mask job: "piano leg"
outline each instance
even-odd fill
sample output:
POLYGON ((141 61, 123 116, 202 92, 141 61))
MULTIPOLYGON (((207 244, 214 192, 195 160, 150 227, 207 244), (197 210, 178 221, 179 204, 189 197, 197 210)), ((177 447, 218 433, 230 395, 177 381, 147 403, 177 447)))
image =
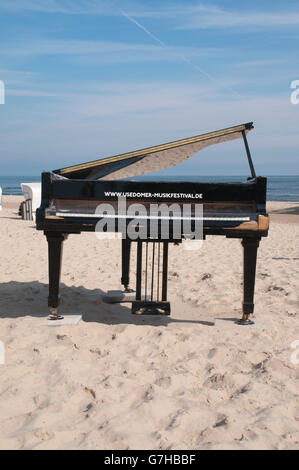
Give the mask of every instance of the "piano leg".
POLYGON ((61 268, 62 256, 63 241, 67 238, 67 235, 57 232, 46 232, 45 234, 47 238, 48 244, 49 288, 48 305, 50 308, 50 313, 49 320, 59 320, 64 318, 62 316, 58 315, 57 311, 60 299, 59 296, 59 289, 61 268))
POLYGON ((244 238, 242 242, 244 253, 244 280, 243 285, 244 291, 243 310, 243 314, 242 319, 237 322, 243 326, 255 323, 250 320, 250 316, 254 311, 254 298, 255 280, 256 270, 257 252, 259 245, 260 239, 248 238, 244 238))
POLYGON ((130 266, 131 244, 131 240, 127 239, 122 239, 122 273, 121 284, 124 286, 125 292, 132 292, 133 290, 129 287, 130 281, 130 266))

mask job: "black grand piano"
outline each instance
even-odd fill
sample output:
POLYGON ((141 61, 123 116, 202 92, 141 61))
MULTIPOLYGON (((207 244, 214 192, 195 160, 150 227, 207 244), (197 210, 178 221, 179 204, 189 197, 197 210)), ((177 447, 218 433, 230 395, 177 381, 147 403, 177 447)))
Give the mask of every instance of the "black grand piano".
POLYGON ((186 239, 205 239, 209 234, 241 239, 244 251, 243 315, 239 323, 250 324, 253 307, 257 251, 261 238, 268 235, 269 220, 266 210, 266 177, 256 177, 246 135, 253 127, 253 122, 119 155, 48 172, 42 173, 42 203, 36 214, 37 230, 43 230, 48 242, 49 270, 49 295, 50 319, 57 320, 62 318, 58 313, 59 289, 63 242, 69 234, 79 234, 83 231, 100 232, 106 235, 110 232, 119 233, 122 240, 122 273, 121 282, 126 293, 133 293, 132 314, 170 314, 170 304, 167 298, 168 243, 179 244, 186 239), (208 146, 233 140, 239 138, 243 140, 251 174, 246 181, 238 183, 175 181, 140 179, 139 176, 177 165, 208 146), (136 286, 133 290, 130 286, 130 259, 132 242, 137 244, 136 286))

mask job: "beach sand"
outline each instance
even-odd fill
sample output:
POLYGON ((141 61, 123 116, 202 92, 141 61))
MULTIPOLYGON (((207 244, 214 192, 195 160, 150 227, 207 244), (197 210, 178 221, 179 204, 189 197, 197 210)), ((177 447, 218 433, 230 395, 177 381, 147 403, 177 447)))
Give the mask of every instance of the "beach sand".
MULTIPOLYGON (((141 317, 131 315, 129 305, 106 305, 100 298, 107 290, 120 288, 120 241, 98 241, 93 234, 72 235, 65 243, 61 283, 61 313, 83 313, 83 318, 77 326, 45 327, 47 313, 47 242, 42 232, 37 232, 33 222, 21 220, 16 213, 21 197, 3 197, 3 210, 0 214, 1 254, 0 285, 0 339, 5 345, 5 364, 0 366, 0 449, 296 449, 299 444, 298 358, 290 345, 299 338, 298 310, 299 264, 299 203, 268 203, 271 219, 269 237, 262 240, 259 251, 256 284, 254 326, 241 327, 233 322, 241 316, 242 290, 242 249, 240 241, 209 236, 199 252, 187 252, 180 246, 170 246, 169 290, 172 312, 170 317, 141 317)), ((135 269, 135 253, 133 253, 132 280, 135 269)))

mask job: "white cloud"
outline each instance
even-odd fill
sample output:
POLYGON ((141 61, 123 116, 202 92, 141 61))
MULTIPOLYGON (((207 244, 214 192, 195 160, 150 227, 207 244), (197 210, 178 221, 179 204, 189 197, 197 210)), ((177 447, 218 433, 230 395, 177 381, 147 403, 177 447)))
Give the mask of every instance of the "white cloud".
POLYGON ((0 69, 0 80, 4 81, 9 87, 23 87, 27 85, 25 84, 31 84, 32 82, 32 78, 37 75, 36 74, 29 71, 20 71, 14 70, 0 69))
MULTIPOLYGON (((7 81, 7 104, 0 111, 6 114, 2 124, 1 154, 7 159, 33 159, 38 167, 52 169, 70 163, 91 160, 99 155, 103 156, 253 120, 256 122, 256 129, 249 138, 260 163, 272 169, 272 162, 287 167, 293 159, 298 168, 294 155, 298 158, 299 139, 298 132, 299 106, 291 106, 289 98, 289 73, 286 67, 280 67, 277 73, 264 73, 264 66, 281 66, 288 57, 275 52, 275 56, 267 55, 265 60, 255 53, 242 56, 243 63, 231 63, 238 60, 238 43, 235 49, 158 46, 149 42, 138 44, 102 41, 60 40, 45 40, 37 37, 35 41, 0 46, 2 62, 7 67, 25 66, 34 62, 30 60, 33 56, 53 55, 84 63, 91 63, 159 61, 177 61, 184 56, 190 61, 206 66, 219 57, 211 69, 223 72, 218 83, 205 80, 179 82, 171 80, 163 82, 111 82, 81 81, 72 76, 71 83, 57 83, 60 76, 58 69, 54 83, 46 83, 47 77, 41 74, 36 76, 26 72, 0 71, 0 79, 7 81), (227 92, 232 86, 246 91, 254 89, 265 96, 231 98, 232 94, 227 92), (286 84, 284 97, 278 96, 268 89, 268 75, 269 87, 280 81, 279 90, 286 84), (249 67, 258 69, 258 74, 244 68, 249 67)), ((155 8, 142 9, 132 3, 126 8, 121 1, 120 5, 134 17, 153 17, 155 21, 166 20, 170 26, 190 29, 217 28, 248 30, 265 27, 270 28, 285 27, 299 24, 298 14, 261 12, 229 11, 207 5, 183 4, 175 6, 162 2, 155 8)), ((9 8, 17 12, 20 8, 48 13, 87 14, 91 13, 121 15, 117 10, 111 11, 111 2, 89 1, 66 1, 0 0, 0 9, 9 8)), ((224 159, 231 157, 223 145, 223 159, 219 164, 225 166, 224 159)))
POLYGON ((253 11, 248 10, 232 11, 226 10, 216 7, 207 7, 199 6, 193 10, 192 16, 182 21, 181 25, 176 29, 184 29, 188 30, 197 29, 241 29, 250 30, 254 28, 283 28, 289 26, 299 26, 299 11, 283 11, 276 13, 272 13, 268 11, 263 11, 259 10, 253 11))
POLYGON ((47 13, 81 14, 89 14, 93 13, 106 14, 108 11, 110 15, 112 10, 111 5, 110 5, 103 1, 83 0, 69 0, 71 1, 63 0, 1 0, 0 8, 13 11, 25 10, 26 11, 33 11, 47 13))
POLYGON ((287 59, 283 59, 279 58, 275 59, 267 59, 263 58, 265 59, 259 59, 250 61, 240 62, 233 64, 234 67, 243 68, 253 68, 266 67, 279 65, 283 65, 292 63, 292 59, 291 58, 287 59))
POLYGON ((232 29, 247 30, 266 28, 270 29, 277 28, 282 28, 299 25, 299 10, 288 11, 285 6, 278 12, 272 12, 269 4, 269 9, 255 8, 249 7, 246 11, 243 7, 238 10, 229 10, 218 7, 216 3, 212 5, 207 3, 187 2, 176 3, 170 2, 161 2, 157 5, 147 4, 129 0, 125 1, 116 0, 112 2, 97 0, 1 0, 0 9, 14 11, 32 11, 44 13, 56 13, 74 15, 92 15, 123 16, 122 10, 127 14, 136 18, 153 18, 157 21, 162 20, 167 20, 173 24, 176 29, 232 29))
POLYGON ((69 94, 70 95, 63 93, 42 91, 30 89, 21 89, 9 88, 7 92, 7 96, 31 97, 61 97, 72 96, 69 94))
POLYGON ((157 18, 175 16, 188 12, 189 7, 183 4, 177 7, 170 2, 154 7, 150 4, 146 6, 138 1, 128 0, 116 0, 112 1, 98 0, 1 0, 0 9, 15 11, 31 11, 43 13, 58 13, 72 15, 93 15, 122 16, 121 9, 137 17, 153 17, 157 18))
POLYGON ((221 57, 224 51, 220 48, 210 48, 169 46, 163 47, 152 45, 104 41, 60 40, 48 40, 24 42, 13 45, 0 46, 0 52, 2 56, 11 58, 16 57, 54 55, 61 55, 76 56, 85 62, 94 62, 112 63, 150 61, 177 61, 183 57, 194 58, 210 57, 212 54, 221 57))
MULTIPOLYGON (((27 111, 19 107, 18 122, 13 118, 8 119, 3 123, 2 154, 8 156, 19 155, 36 160, 37 164, 50 169, 74 162, 87 161, 95 158, 163 142, 248 121, 254 120, 257 128, 250 136, 251 145, 255 151, 257 163, 269 165, 269 173, 272 167, 268 157, 273 155, 273 162, 283 167, 287 159, 291 161, 299 146, 299 137, 297 128, 299 107, 292 106, 287 98, 275 97, 253 99, 248 97, 238 100, 230 100, 216 96, 210 87, 198 87, 193 83, 149 82, 144 84, 134 83, 121 87, 118 83, 105 83, 97 85, 104 93, 83 93, 73 95, 52 97, 50 101, 30 101, 30 116, 27 111), (279 153, 285 157, 278 158, 279 153)), ((227 146, 222 146, 221 156, 229 161, 230 155, 227 146)), ((225 164, 222 159, 220 163, 225 168, 225 164)), ((243 162, 243 154, 239 157, 243 162)))

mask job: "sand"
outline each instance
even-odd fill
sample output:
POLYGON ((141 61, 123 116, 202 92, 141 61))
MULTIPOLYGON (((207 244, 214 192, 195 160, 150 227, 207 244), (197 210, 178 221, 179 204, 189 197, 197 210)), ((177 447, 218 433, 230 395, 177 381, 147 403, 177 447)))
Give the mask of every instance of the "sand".
POLYGON ((234 322, 241 314, 242 290, 242 252, 240 241, 209 236, 199 252, 186 252, 182 246, 170 248, 169 292, 172 308, 172 317, 138 317, 131 315, 129 305, 107 305, 100 300, 103 292, 120 287, 120 241, 98 241, 93 234, 72 235, 65 243, 61 285, 61 313, 83 313, 83 318, 79 324, 50 328, 44 325, 47 314, 47 245, 43 233, 36 231, 33 222, 21 220, 16 213, 20 197, 3 197, 3 210, 0 214, 1 252, 0 287, 0 340, 5 344, 5 364, 0 366, 0 449, 296 449, 299 444, 299 412, 298 389, 299 365, 292 343, 299 339, 298 308, 299 249, 299 203, 268 203, 272 221, 268 238, 261 243, 257 270, 254 325, 249 327, 238 326, 234 322))

